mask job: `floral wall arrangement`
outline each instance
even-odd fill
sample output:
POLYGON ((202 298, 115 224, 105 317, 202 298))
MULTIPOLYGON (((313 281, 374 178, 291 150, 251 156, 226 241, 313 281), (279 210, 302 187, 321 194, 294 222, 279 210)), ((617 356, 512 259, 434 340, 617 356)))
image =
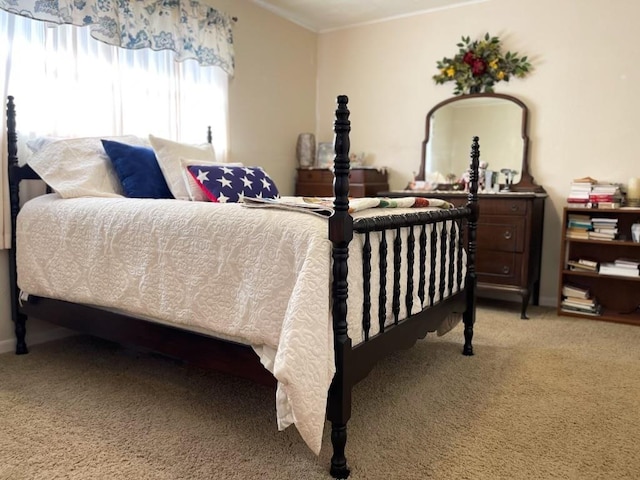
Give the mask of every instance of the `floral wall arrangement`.
POLYGON ((512 77, 523 78, 532 68, 527 56, 520 57, 518 53, 507 52, 503 54, 501 50, 501 40, 496 36, 490 36, 488 32, 483 39, 471 41, 470 37, 462 37, 462 41, 456 45, 459 49, 457 54, 451 58, 446 57, 436 63, 440 73, 432 77, 436 84, 443 84, 447 82, 455 82, 454 95, 473 93, 493 92, 495 84, 502 81, 508 82, 512 77))

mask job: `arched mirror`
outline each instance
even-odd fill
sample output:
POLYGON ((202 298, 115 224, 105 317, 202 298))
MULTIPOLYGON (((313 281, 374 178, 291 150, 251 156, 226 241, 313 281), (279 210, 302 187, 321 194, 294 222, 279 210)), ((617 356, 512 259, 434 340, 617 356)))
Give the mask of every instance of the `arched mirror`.
POLYGON ((482 93, 457 96, 443 101, 433 107, 426 116, 425 137, 422 146, 422 160, 416 179, 441 189, 462 175, 467 170, 469 162, 469 148, 473 135, 480 138, 481 160, 488 163, 487 169, 497 173, 499 184, 511 191, 520 191, 543 192, 543 188, 535 184, 529 172, 528 155, 529 140, 527 135, 528 117, 528 110, 525 104, 517 98, 508 95, 493 93, 482 93))

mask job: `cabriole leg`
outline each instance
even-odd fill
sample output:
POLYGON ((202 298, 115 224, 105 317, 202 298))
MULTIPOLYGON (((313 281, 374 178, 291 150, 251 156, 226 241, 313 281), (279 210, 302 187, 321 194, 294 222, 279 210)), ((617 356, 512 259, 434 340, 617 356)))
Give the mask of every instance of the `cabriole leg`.
POLYGON ((345 454, 345 449, 347 437, 347 428, 346 424, 340 424, 332 422, 331 438, 333 449, 333 455, 331 459, 331 465, 330 474, 336 479, 345 479, 349 477, 350 471, 347 465, 345 454))

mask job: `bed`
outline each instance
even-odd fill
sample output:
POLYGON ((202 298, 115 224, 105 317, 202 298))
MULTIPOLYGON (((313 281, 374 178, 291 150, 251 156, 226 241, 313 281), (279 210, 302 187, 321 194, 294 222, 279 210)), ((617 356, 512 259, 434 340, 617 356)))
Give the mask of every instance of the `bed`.
POLYGON ((334 197, 331 216, 324 218, 277 208, 247 208, 241 204, 217 206, 207 202, 110 198, 62 199, 53 192, 20 204, 20 182, 40 178, 32 168, 18 163, 18 138, 14 98, 7 98, 9 185, 12 225, 12 249, 10 255, 11 310, 16 333, 16 354, 26 354, 26 320, 31 317, 124 344, 168 355, 205 368, 213 368, 275 387, 279 428, 294 424, 310 448, 318 454, 325 419, 331 423, 332 459, 329 473, 336 479, 350 475, 345 454, 352 389, 383 357, 396 350, 410 347, 431 332, 445 333, 461 320, 464 324, 463 355, 473 355, 472 341, 475 318, 475 266, 479 148, 478 138, 471 139, 469 200, 465 207, 374 209, 354 213, 349 197, 349 121, 348 97, 338 96, 335 123, 334 197), (154 257, 144 248, 153 243, 154 257))

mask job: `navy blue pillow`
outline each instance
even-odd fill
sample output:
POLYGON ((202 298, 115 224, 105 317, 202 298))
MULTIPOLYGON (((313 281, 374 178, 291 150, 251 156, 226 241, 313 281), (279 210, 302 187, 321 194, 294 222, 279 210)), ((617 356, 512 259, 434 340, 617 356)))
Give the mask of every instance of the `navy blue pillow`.
POLYGON ((108 156, 112 163, 123 188, 125 195, 130 198, 144 198, 167 199, 174 198, 168 186, 160 168, 153 149, 146 147, 129 145, 109 140, 101 139, 102 144, 108 156))

